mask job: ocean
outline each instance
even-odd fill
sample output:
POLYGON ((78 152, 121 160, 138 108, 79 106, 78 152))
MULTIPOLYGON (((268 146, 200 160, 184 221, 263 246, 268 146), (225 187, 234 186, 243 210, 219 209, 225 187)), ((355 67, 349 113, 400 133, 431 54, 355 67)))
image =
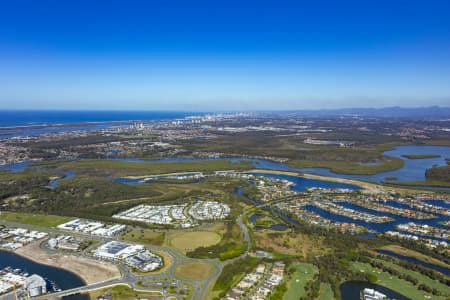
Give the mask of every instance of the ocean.
POLYGON ((47 126, 63 124, 71 124, 97 122, 103 123, 108 122, 126 121, 143 120, 153 120, 172 119, 183 118, 192 115, 198 115, 203 113, 195 112, 165 111, 80 111, 37 110, 0 110, 0 128, 10 127, 29 126, 47 125, 47 126))

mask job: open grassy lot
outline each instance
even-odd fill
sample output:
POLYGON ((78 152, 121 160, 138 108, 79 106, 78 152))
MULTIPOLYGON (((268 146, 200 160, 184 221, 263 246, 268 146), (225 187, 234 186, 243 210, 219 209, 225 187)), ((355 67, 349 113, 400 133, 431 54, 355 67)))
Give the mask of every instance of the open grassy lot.
POLYGON ((134 291, 133 289, 125 285, 116 285, 116 286, 98 290, 89 293, 89 297, 92 299, 97 299, 97 297, 106 294, 111 294, 112 299, 116 300, 139 299, 147 299, 152 300, 161 299, 161 294, 155 292, 151 293, 141 292, 134 291))
POLYGON ((163 244, 165 237, 165 233, 163 232, 159 232, 154 230, 139 228, 134 228, 129 231, 125 232, 121 237, 122 240, 126 241, 139 243, 153 245, 160 246, 163 244))
MULTIPOLYGON (((434 296, 430 294, 423 291, 418 290, 417 287, 410 283, 395 276, 391 276, 389 273, 373 268, 370 264, 356 262, 351 264, 351 267, 356 271, 377 276, 378 280, 376 283, 384 286, 404 295, 412 299, 431 299, 444 300, 449 298, 445 296, 434 296)), ((419 282, 432 286, 431 284, 435 285, 431 279, 416 272, 410 271, 400 267, 394 266, 406 274, 410 274, 419 280, 419 282)), ((443 289, 444 293, 448 293, 448 287, 442 284, 438 287, 443 289)), ((387 263, 384 260, 383 263, 387 263)))
POLYGON ((65 163, 59 166, 57 169, 70 170, 78 174, 97 176, 111 176, 115 177, 148 175, 195 171, 199 172, 203 172, 221 170, 246 170, 251 168, 251 163, 248 161, 233 163, 227 160, 211 160, 197 161, 175 162, 132 162, 113 160, 82 160, 80 161, 65 163))
POLYGON ((419 252, 415 251, 402 247, 398 245, 388 245, 381 248, 379 249, 384 250, 388 250, 398 254, 401 255, 412 257, 419 260, 432 264, 443 267, 450 268, 450 266, 443 261, 437 259, 426 255, 419 252))
POLYGON ((172 247, 176 248, 184 253, 191 251, 201 246, 206 247, 212 246, 218 244, 221 240, 221 235, 215 232, 209 231, 188 231, 186 232, 182 232, 171 234, 168 240, 167 244, 172 247))
POLYGON ((305 263, 301 263, 291 266, 296 269, 291 275, 287 284, 287 290, 283 297, 283 300, 297 300, 301 298, 307 296, 305 288, 306 284, 313 279, 318 270, 314 265, 305 263))
POLYGON ((314 237, 309 235, 296 232, 277 232, 255 231, 253 233, 253 238, 256 248, 284 255, 300 256, 305 257, 312 257, 326 253, 327 253, 331 250, 323 243, 323 239, 319 237, 314 237))
POLYGON ((73 219, 73 218, 58 216, 53 215, 31 214, 24 213, 8 212, 0 212, 0 220, 15 222, 32 225, 46 227, 54 227, 58 225, 69 221, 73 219))
POLYGON ((177 265, 175 269, 175 275, 182 278, 193 280, 200 280, 208 278, 213 275, 216 271, 216 267, 210 263, 198 261, 199 262, 189 262, 177 265))

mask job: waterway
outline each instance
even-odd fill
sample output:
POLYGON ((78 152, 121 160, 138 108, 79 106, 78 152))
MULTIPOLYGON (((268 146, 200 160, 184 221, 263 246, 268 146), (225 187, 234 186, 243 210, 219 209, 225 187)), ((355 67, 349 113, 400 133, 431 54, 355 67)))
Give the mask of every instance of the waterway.
POLYGON ((54 188, 58 188, 59 184, 60 181, 63 180, 71 178, 75 176, 75 173, 74 173, 70 171, 61 171, 65 174, 64 175, 63 177, 52 180, 49 182, 49 186, 53 187, 54 188))
MULTIPOLYGON (((396 228, 396 225, 412 222, 419 224, 426 224, 430 226, 441 228, 447 228, 438 222, 449 220, 449 218, 441 215, 436 215, 436 218, 432 219, 420 220, 403 217, 385 212, 381 212, 369 209, 346 202, 340 202, 338 205, 359 211, 379 216, 385 216, 393 218, 394 221, 382 223, 367 222, 362 220, 357 220, 330 212, 313 205, 306 205, 305 210, 309 212, 317 214, 324 218, 341 223, 353 223, 367 228, 372 231, 383 233, 387 231, 402 231, 396 228)), ((430 239, 441 241, 449 242, 448 239, 430 237, 430 239)))
POLYGON ((360 294, 365 288, 369 288, 374 289, 386 295, 391 299, 402 300, 410 300, 410 299, 392 290, 380 285, 357 281, 348 281, 341 284, 340 288, 341 296, 342 300, 360 300, 360 294))
POLYGON ((266 173, 251 173, 251 175, 280 180, 286 180, 294 183, 291 189, 298 192, 303 192, 310 188, 327 188, 329 189, 334 188, 354 190, 359 190, 362 188, 356 185, 355 185, 323 180, 305 178, 303 177, 287 175, 272 174, 266 173))
MULTIPOLYGON (((450 158, 450 146, 415 146, 399 146, 391 150, 383 152, 385 155, 400 158, 405 162, 402 168, 392 171, 379 173, 372 175, 354 175, 335 173, 326 168, 294 168, 282 163, 262 159, 248 158, 221 158, 217 157, 213 158, 167 158, 155 160, 148 160, 133 158, 109 158, 112 160, 121 160, 131 162, 176 162, 193 161, 216 160, 229 160, 232 162, 237 162, 245 160, 250 160, 255 168, 260 169, 306 173, 338 178, 377 182, 379 183, 385 181, 387 177, 394 177, 398 178, 392 182, 425 181, 425 170, 435 165, 442 166, 447 165, 446 158, 450 158), (418 159, 409 159, 402 156, 408 154, 412 155, 429 154, 440 155, 436 158, 418 159)), ((23 163, 0 166, 0 168, 7 169, 13 171, 22 171, 27 165, 23 163)))
POLYGON ((384 255, 390 256, 415 264, 423 266, 427 268, 432 269, 438 272, 442 273, 446 275, 450 275, 450 269, 445 267, 440 266, 425 262, 409 256, 406 256, 398 254, 392 251, 386 250, 378 250, 377 252, 384 255))
MULTIPOLYGON (((52 282, 56 283, 57 287, 63 290, 84 286, 85 282, 80 277, 73 273, 63 269, 42 264, 37 263, 24 257, 11 252, 0 250, 0 269, 10 266, 14 269, 18 268, 27 273, 32 274, 37 274, 52 282)), ((85 300, 90 299, 86 296, 78 295, 66 299, 77 300, 85 300)))

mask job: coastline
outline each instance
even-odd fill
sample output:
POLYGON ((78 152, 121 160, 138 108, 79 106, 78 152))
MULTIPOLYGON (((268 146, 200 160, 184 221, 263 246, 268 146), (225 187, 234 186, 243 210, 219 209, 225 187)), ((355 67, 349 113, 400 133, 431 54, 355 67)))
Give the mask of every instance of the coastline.
POLYGON ((73 273, 82 279, 85 283, 87 285, 111 279, 120 278, 120 270, 114 265, 104 262, 86 258, 78 257, 68 254, 56 254, 52 255, 39 247, 43 240, 37 240, 13 252, 14 253, 37 263, 65 270, 73 273))

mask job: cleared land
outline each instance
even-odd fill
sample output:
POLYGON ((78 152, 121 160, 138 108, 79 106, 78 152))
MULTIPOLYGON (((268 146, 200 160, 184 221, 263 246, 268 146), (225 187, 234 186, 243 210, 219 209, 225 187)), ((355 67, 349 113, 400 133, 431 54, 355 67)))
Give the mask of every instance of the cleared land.
POLYGON ((189 262, 178 265, 175 269, 175 275, 179 277, 191 280, 201 280, 206 279, 213 275, 216 271, 216 267, 210 263, 204 262, 189 262))
MULTIPOLYGON (((363 272, 367 274, 371 274, 375 275, 379 280, 375 283, 382 285, 395 291, 409 298, 414 299, 435 299, 442 300, 449 298, 445 296, 434 296, 430 294, 423 291, 418 290, 416 286, 411 283, 393 276, 386 272, 374 268, 368 264, 362 263, 352 263, 351 266, 355 271, 363 272)), ((413 277, 418 279, 422 283, 426 284, 432 287, 435 287, 434 281, 427 277, 416 272, 410 271, 400 267, 394 265, 389 264, 391 266, 402 271, 403 273, 408 274, 412 274, 413 277)), ((442 284, 440 284, 439 288, 442 288, 444 293, 448 293, 448 287, 442 284)), ((384 260, 383 263, 387 264, 384 260)))
POLYGON ((287 290, 283 297, 284 300, 297 300, 303 297, 307 296, 305 288, 306 284, 313 279, 318 270, 314 265, 305 263, 301 263, 293 266, 295 270, 290 277, 289 281, 287 284, 287 290))
POLYGON ((308 257, 312 257, 330 252, 330 248, 323 244, 323 239, 319 238, 311 237, 306 234, 291 232, 282 232, 284 233, 275 232, 253 231, 253 239, 255 242, 257 248, 263 249, 277 254, 295 256, 308 257))
POLYGON ((71 271, 79 276, 88 284, 90 284, 102 281, 120 277, 120 273, 116 266, 112 264, 95 260, 67 255, 60 254, 52 255, 48 254, 47 252, 40 248, 41 241, 35 241, 17 250, 16 253, 22 255, 39 263, 55 266, 71 271))
POLYGON ((47 227, 55 227, 60 224, 65 223, 73 219, 73 218, 57 216, 53 215, 29 214, 24 213, 4 212, 0 212, 0 220, 32 225, 36 226, 47 227))
POLYGON ((207 231, 191 231, 189 232, 180 232, 175 234, 171 234, 168 238, 168 245, 180 250, 184 253, 191 251, 199 247, 207 247, 212 246, 218 244, 221 240, 221 235, 215 232, 207 231))
POLYGON ((161 246, 164 242, 165 237, 165 233, 164 232, 160 232, 153 230, 147 229, 133 228, 132 230, 128 231, 121 236, 121 240, 132 242, 151 245, 161 246))

